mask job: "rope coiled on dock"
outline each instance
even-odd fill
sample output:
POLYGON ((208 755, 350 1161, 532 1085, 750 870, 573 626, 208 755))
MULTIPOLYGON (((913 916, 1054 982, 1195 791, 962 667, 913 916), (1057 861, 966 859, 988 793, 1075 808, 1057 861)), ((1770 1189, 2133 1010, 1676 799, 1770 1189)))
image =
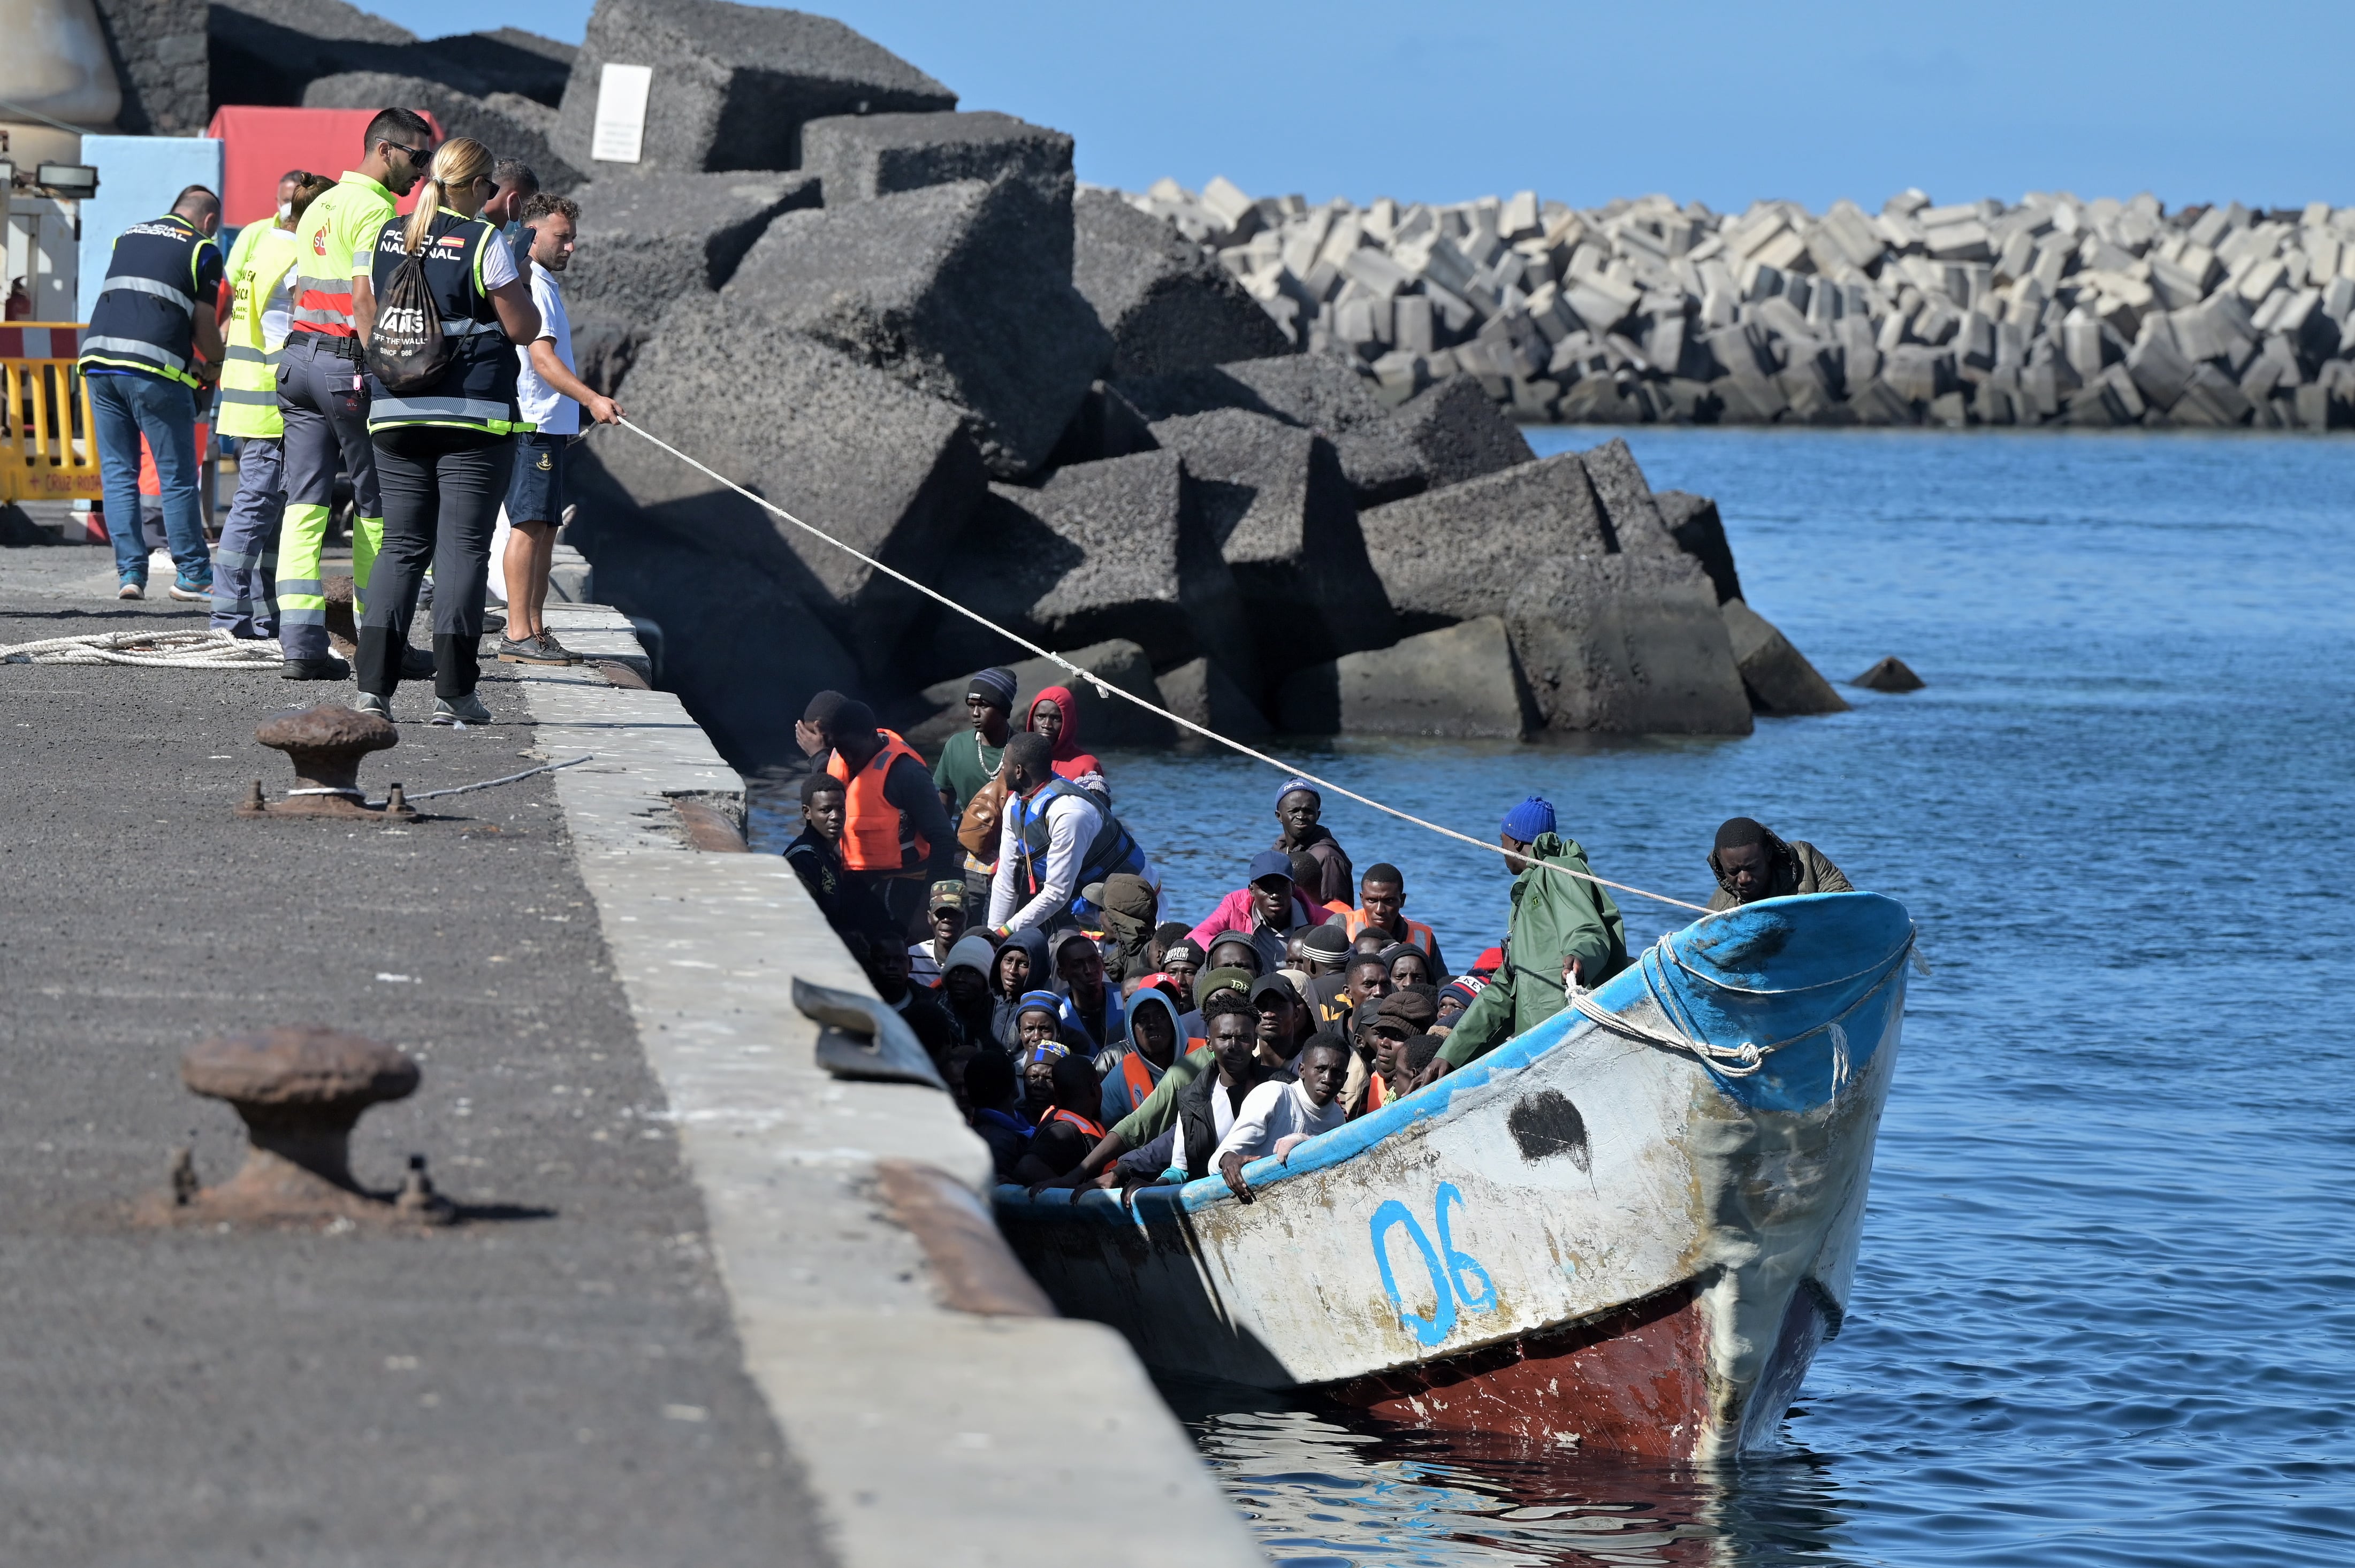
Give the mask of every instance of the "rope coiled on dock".
POLYGON ((276 640, 238 639, 226 630, 138 630, 58 638, 0 647, 0 664, 126 665, 165 668, 229 669, 277 665, 284 657, 276 640))

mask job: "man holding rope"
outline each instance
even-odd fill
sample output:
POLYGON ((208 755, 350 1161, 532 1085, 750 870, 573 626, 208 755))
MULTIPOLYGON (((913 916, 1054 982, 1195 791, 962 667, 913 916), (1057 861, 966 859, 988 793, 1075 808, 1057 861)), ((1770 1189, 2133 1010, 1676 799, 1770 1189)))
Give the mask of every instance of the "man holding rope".
POLYGON ((1564 1010, 1566 977, 1592 988, 1625 968, 1628 961, 1623 917, 1608 891, 1593 879, 1582 846, 1557 834, 1554 809, 1541 798, 1531 796, 1505 814, 1498 841, 1508 869, 1516 872, 1504 965, 1456 1022, 1444 1044, 1414 1083, 1419 1089, 1564 1010))

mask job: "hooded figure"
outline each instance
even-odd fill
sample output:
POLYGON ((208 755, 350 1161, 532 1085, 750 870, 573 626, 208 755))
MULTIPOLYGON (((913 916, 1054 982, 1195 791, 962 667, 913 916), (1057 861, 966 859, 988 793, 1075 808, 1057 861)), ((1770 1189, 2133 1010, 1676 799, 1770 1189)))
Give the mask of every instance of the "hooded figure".
POLYGON ((996 1002, 989 989, 996 949, 986 936, 972 932, 963 937, 952 947, 943 969, 943 982, 935 996, 960 1031, 968 1050, 1000 1047, 996 1032, 996 1002), (978 986, 963 975, 971 969, 978 986))
POLYGON ((1720 886, 1707 906, 1717 913, 1765 898, 1854 890, 1841 870, 1806 841, 1784 841, 1753 819, 1732 818, 1719 829, 1708 863, 1720 886))
POLYGON ((1060 685, 1045 687, 1037 694, 1026 714, 1024 729, 1044 735, 1038 721, 1041 704, 1053 703, 1059 718, 1056 732, 1050 736, 1052 767, 1056 775, 1077 781, 1090 775, 1102 776, 1102 763, 1092 754, 1080 751, 1077 737, 1078 704, 1070 689, 1060 685))
POLYGON ((1097 1054, 1095 1064, 1102 1084, 1102 1119, 1108 1125, 1125 1117, 1143 1104, 1172 1063, 1187 1054, 1188 1043, 1178 1012, 1164 991, 1155 987, 1142 987, 1129 998, 1125 1036, 1119 1044, 1097 1054), (1139 1022, 1149 1015, 1154 1021, 1146 1024, 1147 1033, 1157 1033, 1165 1023, 1167 1033, 1156 1062, 1148 1043, 1139 1043, 1139 1022))
POLYGON ((1046 934, 1034 927, 1011 932, 993 954, 988 991, 993 1002, 991 1032, 997 1044, 1011 1054, 1019 1049, 1018 1017, 1022 995, 1035 987, 1051 987, 1055 982, 1046 934), (1018 949, 1028 959, 1027 977, 1009 985, 1003 975, 1003 956, 1010 949, 1018 949))

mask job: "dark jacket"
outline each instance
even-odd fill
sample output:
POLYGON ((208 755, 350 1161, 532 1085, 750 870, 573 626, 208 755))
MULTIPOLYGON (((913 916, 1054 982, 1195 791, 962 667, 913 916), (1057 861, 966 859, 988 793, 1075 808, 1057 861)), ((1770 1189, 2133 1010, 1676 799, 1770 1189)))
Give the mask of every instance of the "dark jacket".
MULTIPOLYGON (((1214 1066, 1179 1088, 1174 1099, 1175 1121, 1143 1147, 1118 1160, 1118 1169, 1150 1181, 1182 1161, 1188 1181, 1199 1180, 1210 1173, 1209 1160, 1219 1142, 1210 1095, 1220 1080, 1214 1066)), ((1266 1072, 1259 1082, 1289 1082, 1297 1079, 1295 1069, 1288 1066, 1266 1072)))
POLYGON ((1317 864, 1320 875, 1316 884, 1298 883, 1299 889, 1317 904, 1355 904, 1358 895, 1354 869, 1348 857, 1327 829, 1319 824, 1309 829, 1298 852, 1292 851, 1280 834, 1273 847, 1288 853, 1304 853, 1317 864))
POLYGON ((837 932, 897 930, 899 923, 892 919, 875 893, 863 881, 846 871, 833 845, 808 826, 782 852, 830 925, 837 932))
POLYGON ((1032 1130, 1007 1113, 985 1108, 975 1111, 971 1119, 972 1128, 990 1150, 996 1175, 1002 1181, 1012 1181, 1015 1168, 1028 1150, 1032 1130))
MULTIPOLYGON (((1773 868, 1766 897, 1774 897, 1853 891, 1851 884, 1831 861, 1806 841, 1784 841, 1770 833, 1766 844, 1773 868)), ((1721 868, 1716 852, 1712 851, 1708 863, 1720 885, 1709 902, 1708 908, 1713 913, 1736 907, 1739 902, 1721 868)))

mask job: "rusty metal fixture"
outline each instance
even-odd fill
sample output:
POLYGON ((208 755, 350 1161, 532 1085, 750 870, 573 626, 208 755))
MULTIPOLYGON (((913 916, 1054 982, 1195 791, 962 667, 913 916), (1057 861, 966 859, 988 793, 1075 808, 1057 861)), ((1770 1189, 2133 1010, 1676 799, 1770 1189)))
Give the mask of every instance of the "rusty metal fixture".
POLYGON ((1056 1308, 1018 1259, 997 1227, 985 1201, 937 1167, 906 1160, 888 1159, 876 1163, 877 1183, 893 1219, 914 1236, 924 1254, 943 1304, 954 1310, 993 1316, 1058 1317, 1056 1308))
POLYGON ((368 753, 399 745, 399 731, 389 719, 338 705, 325 704, 276 717, 256 728, 256 743, 287 753, 295 773, 295 787, 282 800, 265 800, 258 779, 237 811, 241 816, 325 816, 378 821, 413 821, 417 814, 407 803, 397 782, 384 805, 370 806, 357 784, 358 765, 368 753))
POLYGON ((247 1126, 250 1142, 243 1166, 229 1182, 208 1188, 198 1186, 188 1150, 175 1151, 168 1189, 142 1203, 142 1217, 151 1223, 302 1225, 342 1220, 375 1225, 439 1225, 455 1219, 454 1208, 433 1192, 422 1155, 411 1155, 406 1185, 396 1194, 362 1189, 349 1169, 348 1136, 360 1115, 373 1104, 407 1097, 421 1078, 417 1063, 394 1047, 320 1026, 297 1026, 206 1041, 182 1054, 183 1084, 198 1095, 229 1101, 247 1126))
POLYGON ((698 851, 709 853, 748 853, 748 846, 734 813, 706 800, 675 797, 672 805, 690 845, 698 851))
POLYGON ((616 660, 596 660, 591 666, 609 684, 625 689, 643 690, 652 689, 649 682, 634 665, 616 660))

